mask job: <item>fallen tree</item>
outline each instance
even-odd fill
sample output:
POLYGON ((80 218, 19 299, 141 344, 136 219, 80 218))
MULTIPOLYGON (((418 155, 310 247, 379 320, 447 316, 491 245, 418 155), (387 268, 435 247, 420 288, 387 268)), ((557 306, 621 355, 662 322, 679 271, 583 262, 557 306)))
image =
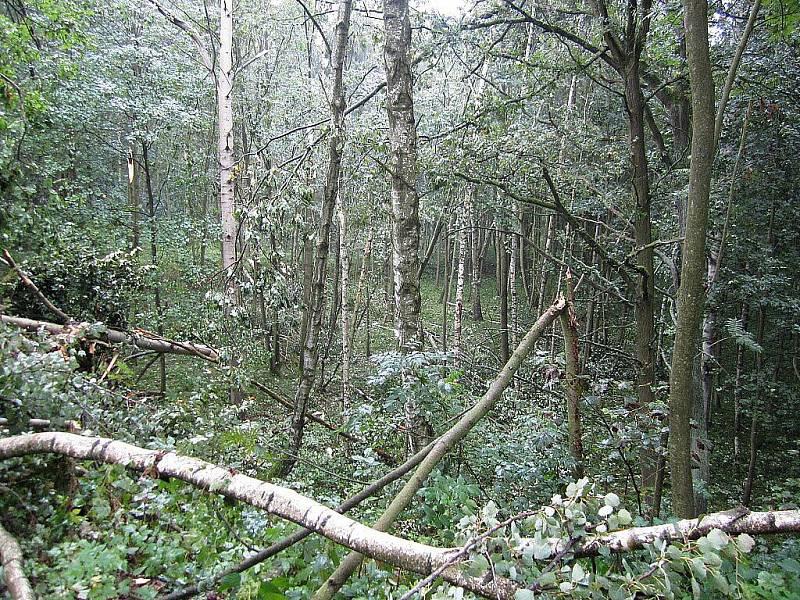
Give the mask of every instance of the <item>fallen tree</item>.
MULTIPOLYGON (((335 508, 336 512, 345 513, 379 492, 388 485, 404 476, 420 463, 435 444, 432 441, 429 445, 419 451, 405 462, 374 482, 367 486, 363 490, 347 499, 335 508)), ((213 586, 226 576, 233 573, 240 573, 245 571, 298 543, 313 533, 311 529, 303 528, 294 533, 255 553, 236 565, 218 572, 204 582, 206 586, 213 586)), ((192 585, 184 589, 176 591, 161 597, 160 600, 183 600, 194 596, 200 593, 200 585, 192 585)))
POLYGON ((0 524, 0 564, 3 568, 5 584, 12 599, 15 600, 34 600, 35 598, 32 588, 22 568, 22 562, 23 556, 17 541, 0 524))
MULTIPOLYGON (((289 489, 271 484, 204 461, 170 452, 150 450, 106 438, 86 437, 69 433, 47 432, 14 436, 0 440, 0 460, 32 454, 52 453, 81 459, 121 465, 153 477, 173 477, 213 493, 244 502, 279 517, 292 521, 331 540, 372 558, 419 574, 428 575, 442 568, 441 578, 490 599, 511 600, 519 589, 513 581, 499 577, 470 577, 462 572, 456 561, 466 554, 459 548, 440 548, 408 540, 368 527, 289 489)), ((716 528, 729 533, 771 534, 800 532, 800 510, 786 511, 754 512, 742 509, 710 514, 700 519, 691 519, 663 525, 633 528, 599 536, 558 554, 563 558, 594 556, 605 546, 615 553, 635 550, 656 539, 673 540, 696 539, 716 528)), ((18 557, 0 529, 0 549, 4 562, 11 556, 18 557)), ((418 454, 426 456, 427 448, 418 454)))
MULTIPOLYGON (((204 461, 175 453, 145 449, 108 438, 88 437, 63 432, 47 432, 14 436, 0 440, 0 460, 31 454, 55 453, 77 459, 93 460, 110 464, 118 464, 153 477, 173 477, 205 490, 260 508, 271 514, 303 526, 337 543, 378 560, 406 570, 425 575, 446 564, 458 549, 439 548, 408 540, 373 529, 289 489, 256 479, 204 461)), ((513 582, 500 578, 486 580, 465 575, 457 564, 447 567, 441 575, 443 579, 487 598, 505 600, 512 599, 517 588, 513 582)))
POLYGON ((793 510, 758 512, 750 512, 745 506, 732 510, 708 514, 700 518, 686 519, 671 523, 627 529, 600 536, 574 548, 573 553, 577 557, 599 556, 601 548, 607 548, 613 553, 621 553, 643 548, 647 544, 651 543, 658 539, 669 540, 695 540, 707 534, 713 529, 718 529, 730 534, 761 534, 800 533, 800 510, 793 510))
POLYGON ((219 351, 209 346, 188 341, 177 341, 164 338, 154 333, 139 329, 125 331, 107 328, 100 332, 93 332, 86 329, 85 324, 72 323, 60 324, 6 315, 0 315, 0 319, 3 323, 34 332, 42 330, 54 335, 64 335, 80 337, 112 343, 132 345, 142 350, 156 352, 198 357, 213 362, 219 362, 219 351))

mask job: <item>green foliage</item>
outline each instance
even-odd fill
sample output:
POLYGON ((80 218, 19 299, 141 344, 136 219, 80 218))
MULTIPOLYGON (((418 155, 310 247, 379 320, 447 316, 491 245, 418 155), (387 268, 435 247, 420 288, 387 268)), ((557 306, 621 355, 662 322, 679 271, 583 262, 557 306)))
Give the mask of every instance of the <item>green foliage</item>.
MULTIPOLYGON (((101 321, 110 327, 125 328, 134 295, 143 291, 147 269, 139 265, 135 252, 118 251, 103 255, 97 249, 84 245, 66 253, 54 255, 48 262, 22 266, 36 283, 41 292, 54 304, 73 318, 79 320, 101 321)), ((39 301, 35 294, 17 280, 16 284, 8 295, 8 300, 14 314, 41 320, 52 320, 53 316, 39 301)))

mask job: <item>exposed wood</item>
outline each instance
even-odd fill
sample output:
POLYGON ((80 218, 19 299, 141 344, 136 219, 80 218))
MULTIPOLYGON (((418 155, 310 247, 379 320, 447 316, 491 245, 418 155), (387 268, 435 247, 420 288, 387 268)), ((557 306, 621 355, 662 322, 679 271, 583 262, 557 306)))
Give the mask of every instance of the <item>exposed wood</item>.
POLYGON ((197 357, 213 362, 219 362, 219 354, 217 350, 208 346, 188 341, 176 341, 161 337, 154 333, 141 329, 126 331, 106 328, 102 333, 90 333, 86 328, 91 324, 85 323, 75 323, 67 325, 63 325, 7 315, 0 315, 1 322, 34 332, 42 330, 54 335, 105 341, 105 342, 132 345, 142 350, 197 357))

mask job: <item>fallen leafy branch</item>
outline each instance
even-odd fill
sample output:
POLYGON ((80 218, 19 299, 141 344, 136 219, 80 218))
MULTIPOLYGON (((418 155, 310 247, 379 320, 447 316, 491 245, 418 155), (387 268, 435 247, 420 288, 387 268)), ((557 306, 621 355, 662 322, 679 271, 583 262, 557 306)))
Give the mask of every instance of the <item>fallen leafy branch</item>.
POLYGON ((54 323, 6 315, 0 315, 0 321, 30 331, 44 330, 53 335, 75 335, 91 339, 95 339, 113 343, 132 345, 142 350, 198 357, 213 362, 219 362, 219 352, 215 349, 208 346, 187 341, 177 341, 164 338, 153 333, 142 330, 124 331, 107 328, 100 332, 95 333, 88 331, 82 330, 80 324, 68 324, 62 325, 54 323))

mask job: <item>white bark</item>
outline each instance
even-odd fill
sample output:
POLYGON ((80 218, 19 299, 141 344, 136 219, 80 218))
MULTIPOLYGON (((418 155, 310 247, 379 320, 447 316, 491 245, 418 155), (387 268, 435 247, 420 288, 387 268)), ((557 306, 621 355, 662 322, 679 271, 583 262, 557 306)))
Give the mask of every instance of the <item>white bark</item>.
MULTIPOLYGON (((150 450, 106 438, 88 437, 67 433, 49 432, 14 436, 0 440, 0 460, 30 454, 54 453, 78 459, 93 460, 110 464, 119 464, 153 477, 172 477, 184 481, 202 489, 218 493, 228 498, 240 501, 310 529, 337 543, 376 559, 410 571, 426 575, 448 562, 458 549, 439 548, 404 539, 369 527, 295 492, 290 489, 274 485, 201 460, 169 452, 150 450)), ((509 580, 484 581, 463 575, 458 566, 450 566, 442 573, 445 580, 490 598, 512 599, 516 588, 509 580)))
POLYGON ((33 591, 22 567, 23 556, 19 546, 15 539, 0 524, 0 564, 3 568, 5 584, 12 600, 34 600, 35 598, 33 591))
POLYGON ((220 171, 220 202, 222 225, 222 241, 221 246, 223 275, 225 279, 226 302, 236 304, 236 288, 234 274, 236 263, 236 242, 238 225, 235 213, 234 184, 234 153, 232 88, 233 84, 232 51, 233 27, 232 0, 220 0, 220 25, 218 61, 219 68, 216 74, 216 83, 218 114, 218 156, 220 171))
POLYGON ((794 510, 759 512, 751 512, 743 508, 708 514, 701 518, 680 520, 674 523, 628 529, 601 536, 575 549, 575 555, 579 557, 597 555, 601 547, 607 547, 614 553, 621 553, 642 548, 657 539, 672 540, 697 539, 707 534, 713 529, 719 529, 729 534, 735 535, 740 533, 757 534, 800 533, 800 510, 794 510))
MULTIPOLYGON (((455 303, 454 318, 454 344, 453 348, 455 359, 455 363, 457 366, 461 364, 463 353, 462 338, 464 293, 466 249, 466 233, 467 221, 462 216, 458 221, 458 226, 459 230, 458 235, 459 249, 455 303)), ((465 196, 465 203, 470 207, 471 201, 472 188, 468 186, 465 196)), ((469 214, 469 208, 465 211, 469 214)))
MULTIPOLYGON (((91 460, 112 464, 119 464, 152 477, 173 477, 205 490, 263 509, 270 514, 295 522, 335 542, 392 565, 426 575, 453 559, 459 548, 440 548, 407 540, 364 525, 289 489, 271 484, 204 461, 170 452, 145 449, 111 439, 54 432, 21 435, 0 439, 0 460, 32 454, 54 453, 81 460, 91 460)), ((593 556, 604 546, 615 552, 624 552, 640 548, 656 539, 677 540, 696 539, 716 528, 731 534, 745 533, 754 534, 800 533, 800 510, 753 512, 742 509, 710 514, 700 519, 688 519, 669 524, 628 529, 601 536, 573 549, 576 556, 593 556)), ((519 349, 478 406, 474 407, 454 428, 439 440, 423 461, 427 471, 444 455, 446 449, 458 441, 493 405, 527 352, 519 349)), ((489 598, 511 599, 517 589, 513 582, 500 578, 483 577, 479 579, 465 576, 455 564, 444 571, 443 579, 489 598)), ((5 566, 21 559, 15 541, 0 527, 0 555, 5 566)), ((545 324, 544 315, 523 342, 528 350, 550 322, 565 307, 562 301, 550 309, 545 324)))
POLYGON ((340 280, 341 294, 342 320, 341 326, 342 332, 342 406, 343 412, 348 409, 350 397, 350 376, 352 344, 351 330, 352 326, 351 319, 352 307, 349 300, 349 284, 350 256, 347 244, 347 215, 340 187, 337 208, 339 227, 340 280))
POLYGON ((387 111, 388 115, 391 165, 392 232, 396 336, 399 349, 404 350, 420 349, 423 343, 420 318, 421 300, 419 281, 419 244, 420 240, 419 201, 416 188, 416 124, 414 113, 410 54, 411 36, 408 0, 384 0, 384 60, 387 82, 387 111))

